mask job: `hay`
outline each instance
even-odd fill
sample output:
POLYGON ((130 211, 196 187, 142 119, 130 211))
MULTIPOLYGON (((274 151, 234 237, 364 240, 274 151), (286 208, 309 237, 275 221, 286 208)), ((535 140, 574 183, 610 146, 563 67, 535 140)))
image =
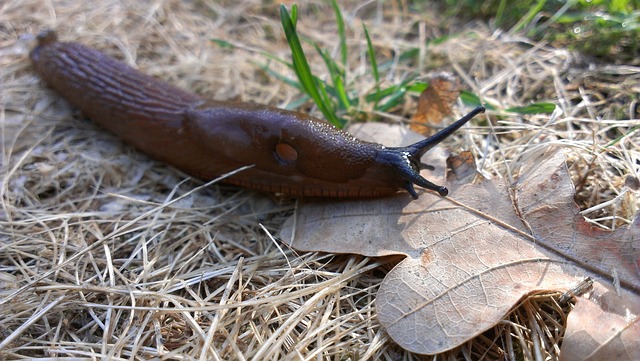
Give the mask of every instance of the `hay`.
MULTIPOLYGON (((103 50, 169 82, 218 99, 248 100, 282 107, 299 98, 296 90, 266 75, 256 64, 269 63, 256 49, 287 59, 288 53, 279 22, 277 4, 258 1, 101 1, 94 4, 73 1, 7 0, 0 5, 0 115, 2 130, 2 152, 0 230, 0 358, 55 357, 205 359, 425 359, 398 348, 378 324, 373 303, 380 280, 397 259, 371 259, 349 255, 297 254, 272 239, 296 202, 223 185, 205 184, 147 158, 90 123, 40 82, 26 57, 33 35, 46 28, 56 28, 61 39, 76 41, 103 50), (214 38, 230 41, 237 49, 222 48, 209 41, 214 38)), ((510 115, 490 125, 473 127, 448 145, 453 149, 473 149, 486 175, 512 176, 521 153, 560 144, 565 149, 578 191, 578 202, 592 221, 610 229, 629 222, 639 206, 635 193, 624 186, 627 175, 638 176, 639 136, 629 136, 609 148, 605 146, 637 122, 637 113, 638 73, 624 66, 597 66, 588 68, 579 55, 488 29, 482 24, 466 24, 460 36, 441 45, 421 46, 416 64, 397 62, 384 74, 387 83, 398 83, 413 71, 454 70, 473 92, 505 108, 540 101, 557 101, 563 113, 529 116, 510 115)), ((556 355, 567 308, 555 307, 551 296, 542 307, 536 295, 494 329, 439 358, 477 359, 514 358, 535 354, 556 355)), ((409 11, 402 2, 386 4, 350 2, 343 4, 349 31, 350 62, 355 75, 366 73, 366 48, 359 20, 366 19, 380 57, 389 60, 426 39, 453 31, 439 26, 433 13, 409 11)), ((326 4, 312 4, 301 7, 300 32, 332 50, 337 47, 332 11, 326 4)), ((415 111, 415 98, 395 115, 382 115, 386 120, 415 111)), ((372 87, 371 77, 354 77, 361 92, 372 87)), ((290 75, 282 65, 270 61, 270 68, 290 75)), ((321 59, 311 56, 314 69, 322 69, 321 59)))

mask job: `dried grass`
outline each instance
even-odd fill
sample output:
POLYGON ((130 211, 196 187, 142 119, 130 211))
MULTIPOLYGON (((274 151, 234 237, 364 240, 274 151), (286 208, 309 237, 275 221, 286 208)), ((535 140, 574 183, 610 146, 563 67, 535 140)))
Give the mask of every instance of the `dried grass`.
MULTIPOLYGON (((392 342, 378 323, 373 303, 378 285, 395 260, 343 255, 297 254, 272 239, 296 203, 236 188, 202 183, 145 157, 91 124, 39 81, 26 57, 32 35, 45 28, 56 28, 62 39, 78 41, 110 53, 172 83, 218 99, 249 100, 281 106, 296 98, 296 91, 268 77, 254 64, 267 62, 254 48, 285 58, 289 54, 281 32, 275 3, 257 1, 101 1, 96 3, 69 1, 10 0, 0 3, 0 111, 2 147, 0 230, 0 358, 57 357, 128 359, 162 358, 167 359, 431 359, 405 352, 392 342), (228 40, 245 50, 222 49, 208 41, 213 38, 228 40)), ((637 193, 625 185, 626 176, 638 177, 640 158, 638 134, 629 135, 610 147, 609 143, 637 123, 638 68, 584 64, 579 55, 488 29, 482 24, 467 24, 461 35, 441 45, 420 48, 418 64, 397 63, 385 76, 390 84, 417 70, 453 70, 473 92, 504 107, 525 105, 533 101, 556 101, 563 112, 532 116, 492 113, 491 123, 468 128, 466 135, 448 144, 453 149, 473 149, 485 174, 512 177, 523 154, 544 148, 562 146, 578 189, 577 199, 587 218, 610 229, 629 222, 638 209, 637 193)), ((557 306, 555 295, 530 297, 501 324, 460 348, 441 355, 437 359, 543 359, 557 356, 568 307, 557 306)), ((366 18, 380 57, 392 58, 420 41, 452 30, 438 26, 435 14, 410 12, 402 3, 352 2, 343 4, 350 29, 351 63, 356 74, 365 73, 365 45, 359 21, 366 18)), ((300 32, 331 48, 337 47, 332 13, 325 3, 312 3, 301 8, 300 32)), ((416 108, 411 99, 400 113, 409 114, 416 108)), ((371 83, 364 80, 355 87, 367 90, 371 83)), ((321 69, 321 60, 315 59, 314 68, 321 69)))

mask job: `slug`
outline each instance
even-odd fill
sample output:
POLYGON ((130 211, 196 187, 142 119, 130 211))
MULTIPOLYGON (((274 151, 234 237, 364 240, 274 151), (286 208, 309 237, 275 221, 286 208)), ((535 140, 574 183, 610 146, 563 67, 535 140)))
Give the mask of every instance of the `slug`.
POLYGON ((200 96, 175 87, 143 73, 98 51, 73 42, 59 42, 53 30, 38 35, 38 45, 29 53, 36 71, 45 82, 92 120, 150 156, 201 179, 209 180, 247 165, 252 167, 223 180, 227 183, 263 191, 299 197, 379 197, 391 195, 404 187, 414 199, 418 198, 414 184, 446 196, 449 190, 425 179, 419 174, 422 155, 485 109, 479 107, 433 136, 409 146, 394 148, 359 140, 325 122, 305 114, 251 103, 208 100, 200 96))

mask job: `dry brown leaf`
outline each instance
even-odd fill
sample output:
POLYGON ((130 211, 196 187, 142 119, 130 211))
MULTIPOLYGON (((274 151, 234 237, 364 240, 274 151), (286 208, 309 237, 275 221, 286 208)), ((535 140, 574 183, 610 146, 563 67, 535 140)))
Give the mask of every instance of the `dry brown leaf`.
POLYGON ((621 298, 614 289, 607 288, 600 284, 596 284, 593 291, 584 297, 579 298, 575 307, 570 313, 568 319, 568 325, 562 345, 561 361, 585 360, 583 361, 608 360, 625 361, 640 360, 640 349, 637 344, 640 336, 640 318, 631 316, 627 310, 632 309, 638 310, 637 298, 631 297, 627 294, 621 298))
POLYGON ((443 119, 452 113, 452 106, 460 94, 460 85, 459 80, 452 75, 447 73, 441 73, 433 76, 429 79, 429 86, 421 93, 416 113, 413 115, 410 127, 413 131, 421 134, 428 135, 434 132, 432 126, 441 124, 443 119))
POLYGON ((472 181, 473 177, 476 173, 477 166, 473 154, 469 151, 464 151, 456 155, 449 156, 446 161, 448 171, 446 178, 448 182, 463 182, 472 181))
MULTIPOLYGON (((452 196, 444 198, 424 192, 416 202, 405 194, 385 199, 348 201, 331 201, 302 205, 282 229, 281 237, 298 250, 361 254, 371 256, 399 254, 408 256, 390 271, 380 288, 376 303, 379 319, 394 340, 410 351, 426 354, 436 354, 458 346, 496 324, 526 295, 539 290, 567 290, 587 276, 594 277, 598 285, 588 297, 594 298, 603 297, 597 290, 614 281, 620 285, 620 293, 612 296, 624 305, 628 322, 637 324, 640 311, 640 277, 638 273, 640 249, 635 245, 640 238, 640 226, 637 221, 633 226, 610 232, 594 228, 584 221, 572 199, 574 190, 561 152, 555 151, 530 157, 517 182, 509 186, 503 180, 486 180, 478 184, 448 184, 452 196)), ((602 344, 605 337, 584 345, 607 348, 607 352, 631 354, 640 348, 640 338, 624 337, 625 342, 602 344), (620 351, 609 347, 624 347, 620 351)), ((434 148, 428 160, 436 167, 430 178, 442 183, 444 156, 434 148)), ((609 325, 606 318, 599 321, 604 334, 613 337, 618 333, 618 320, 609 325)), ((588 328, 588 323, 578 322, 571 327, 588 328)), ((596 350, 581 350, 588 355, 596 350)))

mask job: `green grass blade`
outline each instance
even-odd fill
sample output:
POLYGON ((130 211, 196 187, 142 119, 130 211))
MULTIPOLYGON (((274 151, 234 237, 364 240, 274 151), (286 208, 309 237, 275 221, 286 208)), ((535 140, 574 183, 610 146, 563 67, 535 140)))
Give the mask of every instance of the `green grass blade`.
POLYGON ((490 104, 485 102, 483 103, 477 95, 468 91, 462 90, 460 93, 460 98, 463 103, 469 106, 476 107, 482 105, 488 110, 495 110, 496 108, 490 104))
POLYGON ((376 101, 376 99, 383 99, 388 96, 389 96, 397 91, 400 86, 398 85, 394 85, 389 87, 378 90, 366 95, 365 97, 365 101, 370 103, 376 101))
POLYGON ((630 136, 631 135, 635 132, 639 130, 640 130, 640 125, 637 125, 632 128, 626 133, 616 138, 607 144, 604 148, 607 148, 612 146, 616 144, 622 140, 623 139, 630 136))
POLYGON ((539 0, 521 19, 513 28, 512 30, 517 32, 525 28, 537 15, 537 14, 541 12, 547 0, 539 0))
MULTIPOLYGON (((297 4, 293 4, 290 17, 292 25, 293 25, 294 29, 297 27, 298 13, 298 9, 297 4)), ((281 9, 282 11, 282 8, 281 9)), ((286 11, 286 8, 285 9, 286 11)))
POLYGON ((297 89, 301 92, 305 92, 300 82, 293 79, 287 77, 271 69, 268 64, 263 64, 255 63, 258 67, 264 71, 269 75, 284 83, 293 87, 297 89))
MULTIPOLYGON (((344 72, 334 60, 330 56, 327 51, 321 50, 318 45, 314 43, 313 45, 316 50, 321 56, 328 70, 331 77, 334 91, 333 93, 338 99, 342 109, 347 110, 350 108, 351 101, 348 96, 346 92, 343 79, 344 79, 344 72)), ((317 79, 317 82, 322 82, 321 80, 317 79)))
POLYGON ((408 91, 411 92, 420 94, 428 88, 429 84, 430 83, 422 82, 416 82, 416 83, 409 85, 407 88, 408 91))
POLYGON ((505 0, 500 0, 499 5, 498 3, 498 8, 496 12, 495 19, 496 24, 501 25, 503 16, 507 1, 505 0))
MULTIPOLYGON (((340 42, 340 51, 342 68, 346 69, 347 66, 348 52, 346 40, 346 35, 345 26, 341 11, 338 5, 336 0, 332 0, 331 3, 335 13, 336 20, 340 42)), ((346 82, 346 79, 343 79, 343 82, 346 82)))
POLYGON ((345 122, 337 117, 334 112, 329 99, 323 97, 318 90, 318 84, 312 74, 308 63, 297 34, 291 17, 286 7, 282 4, 280 8, 281 21, 292 55, 292 61, 295 72, 304 90, 315 102, 325 117, 330 123, 340 127, 344 125, 345 122))
POLYGON ((371 64, 371 71, 373 71, 373 78, 375 79, 376 83, 380 83, 380 74, 378 71, 378 64, 376 61, 376 54, 373 49, 373 45, 371 42, 371 38, 369 35, 369 30, 368 32, 367 27, 363 22, 362 27, 364 30, 364 34, 367 38, 367 52, 369 55, 369 61, 371 64))
POLYGON ((383 112, 388 111, 393 108, 401 104, 403 98, 406 94, 408 90, 408 86, 415 80, 415 75, 404 80, 401 84, 389 87, 385 91, 381 92, 390 98, 383 104, 379 106, 376 110, 383 111, 383 112))
MULTIPOLYGON (((375 54, 371 40, 368 30, 365 24, 363 22, 363 29, 366 37, 367 43, 367 49, 374 78, 376 85, 376 90, 375 94, 380 94, 380 80, 378 66, 375 58, 375 54)), ((374 109, 377 109, 380 98, 376 96, 374 103, 374 109)))
MULTIPOLYGON (((331 103, 331 98, 328 93, 327 90, 327 88, 324 83, 320 82, 318 82, 319 93, 320 93, 322 101, 325 104, 327 104, 331 103)), ((343 125, 345 124, 340 124, 343 125)))
POLYGON ((480 106, 482 103, 477 95, 473 93, 463 90, 460 94, 460 98, 464 104, 471 106, 480 106))
POLYGON ((234 49, 237 47, 228 41, 222 39, 214 38, 209 40, 222 48, 233 49, 234 49))
POLYGON ((388 111, 398 105, 402 102, 402 98, 406 95, 407 89, 405 86, 398 86, 395 92, 391 94, 391 95, 387 101, 381 105, 378 106, 377 110, 384 112, 388 111))
POLYGON ((315 99, 317 96, 315 86, 307 60, 301 45, 291 18, 290 18, 289 14, 284 5, 281 5, 281 18, 286 37, 292 53, 292 57, 293 67, 304 89, 315 99))
POLYGON ((513 107, 505 109, 505 111, 510 112, 522 114, 551 114, 555 110, 556 106, 555 104, 546 102, 542 102, 538 103, 533 103, 526 106, 520 107, 513 107))
MULTIPOLYGON (((222 48, 233 49, 241 49, 246 50, 246 48, 236 46, 236 45, 228 41, 216 38, 213 38, 208 40, 222 48)), ((268 59, 275 61, 288 67, 294 69, 291 63, 277 57, 272 54, 265 51, 261 51, 255 50, 255 52, 263 56, 268 59)))

